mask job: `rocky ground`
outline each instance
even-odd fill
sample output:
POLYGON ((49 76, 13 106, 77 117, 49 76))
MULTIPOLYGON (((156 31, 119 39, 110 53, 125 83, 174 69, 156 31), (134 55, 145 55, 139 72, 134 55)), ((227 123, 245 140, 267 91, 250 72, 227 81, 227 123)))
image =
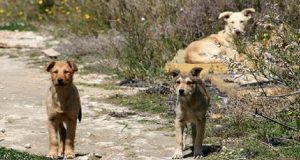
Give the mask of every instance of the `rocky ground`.
MULTIPOLYGON (((136 89, 106 90, 85 85, 95 82, 100 83, 107 78, 107 75, 84 75, 86 76, 76 75, 75 82, 78 86, 82 102, 83 120, 78 126, 76 138, 76 153, 78 153, 77 159, 82 159, 81 154, 94 153, 103 159, 170 159, 174 150, 175 140, 173 130, 162 129, 164 126, 160 117, 132 111, 123 106, 118 106, 106 103, 100 100, 106 97, 116 94, 134 94, 138 91, 136 89)), ((0 111, 0 146, 1 146, 40 155, 46 155, 48 150, 48 138, 46 118, 46 109, 43 103, 50 84, 50 75, 41 68, 34 65, 29 65, 29 57, 24 55, 32 46, 23 42, 15 48, 14 44, 7 49, 0 49, 0 111), (12 53, 20 56, 11 59, 12 53)), ((35 40, 35 50, 44 49, 46 45, 39 46, 35 40)), ((44 41, 48 39, 39 38, 44 41)), ((42 54, 40 58, 45 58, 42 54)))

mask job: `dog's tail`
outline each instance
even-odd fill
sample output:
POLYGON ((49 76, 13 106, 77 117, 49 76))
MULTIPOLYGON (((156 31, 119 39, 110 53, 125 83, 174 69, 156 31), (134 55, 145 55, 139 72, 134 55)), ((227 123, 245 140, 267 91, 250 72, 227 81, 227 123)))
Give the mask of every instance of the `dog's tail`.
POLYGON ((82 113, 81 106, 78 114, 78 119, 80 123, 82 118, 82 113))

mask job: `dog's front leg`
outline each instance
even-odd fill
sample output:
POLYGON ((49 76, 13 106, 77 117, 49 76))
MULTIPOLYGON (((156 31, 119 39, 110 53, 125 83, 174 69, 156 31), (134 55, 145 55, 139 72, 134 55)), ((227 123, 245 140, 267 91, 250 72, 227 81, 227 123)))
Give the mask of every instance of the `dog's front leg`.
POLYGON ((57 123, 53 120, 48 120, 48 124, 49 140, 49 150, 48 157, 55 158, 58 156, 58 143, 57 134, 58 128, 57 123))
POLYGON ((172 158, 175 159, 179 159, 183 158, 183 132, 185 124, 181 119, 177 118, 175 120, 176 139, 176 147, 175 152, 172 158))
POLYGON ((74 143, 76 128, 77 123, 76 119, 69 119, 66 123, 67 127, 67 131, 65 143, 65 157, 68 158, 75 158, 74 149, 74 143))
POLYGON ((194 142, 194 157, 197 158, 201 158, 203 155, 202 149, 202 145, 204 137, 205 125, 205 117, 204 119, 198 120, 197 119, 196 126, 196 136, 194 142))
POLYGON ((63 156, 64 155, 65 147, 66 134, 66 130, 62 122, 61 124, 60 122, 59 126, 58 130, 59 129, 60 142, 59 147, 59 156, 63 156))

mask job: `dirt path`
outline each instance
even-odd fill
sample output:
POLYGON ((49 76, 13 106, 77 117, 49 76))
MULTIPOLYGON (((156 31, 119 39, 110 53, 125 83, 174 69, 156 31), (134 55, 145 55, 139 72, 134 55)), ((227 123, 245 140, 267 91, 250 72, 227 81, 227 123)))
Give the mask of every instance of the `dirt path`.
MULTIPOLYGON (((101 155, 103 159, 170 159, 173 153, 174 139, 174 132, 159 129, 162 125, 150 122, 161 119, 158 117, 137 113, 130 114, 122 118, 113 116, 113 114, 132 112, 125 107, 113 105, 94 100, 100 97, 111 95, 117 92, 83 86, 78 86, 82 100, 83 120, 78 126, 76 138, 76 153, 96 153, 101 155)), ((48 148, 48 137, 46 125, 46 113, 43 101, 50 83, 48 74, 42 71, 42 69, 30 68, 26 63, 25 58, 17 58, 13 59, 6 56, 1 56, 0 59, 0 111, 0 146, 6 147, 41 155, 46 155, 48 148), (24 148, 27 145, 31 145, 29 149, 24 148)))

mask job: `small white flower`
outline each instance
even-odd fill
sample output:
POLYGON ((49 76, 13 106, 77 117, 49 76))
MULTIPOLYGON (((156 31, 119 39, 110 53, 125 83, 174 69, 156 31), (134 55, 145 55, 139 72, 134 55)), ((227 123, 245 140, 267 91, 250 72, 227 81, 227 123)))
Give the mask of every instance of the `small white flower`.
POLYGON ((181 13, 184 9, 182 8, 180 8, 181 13))
POLYGON ((143 17, 141 17, 141 21, 145 21, 146 19, 143 17))

